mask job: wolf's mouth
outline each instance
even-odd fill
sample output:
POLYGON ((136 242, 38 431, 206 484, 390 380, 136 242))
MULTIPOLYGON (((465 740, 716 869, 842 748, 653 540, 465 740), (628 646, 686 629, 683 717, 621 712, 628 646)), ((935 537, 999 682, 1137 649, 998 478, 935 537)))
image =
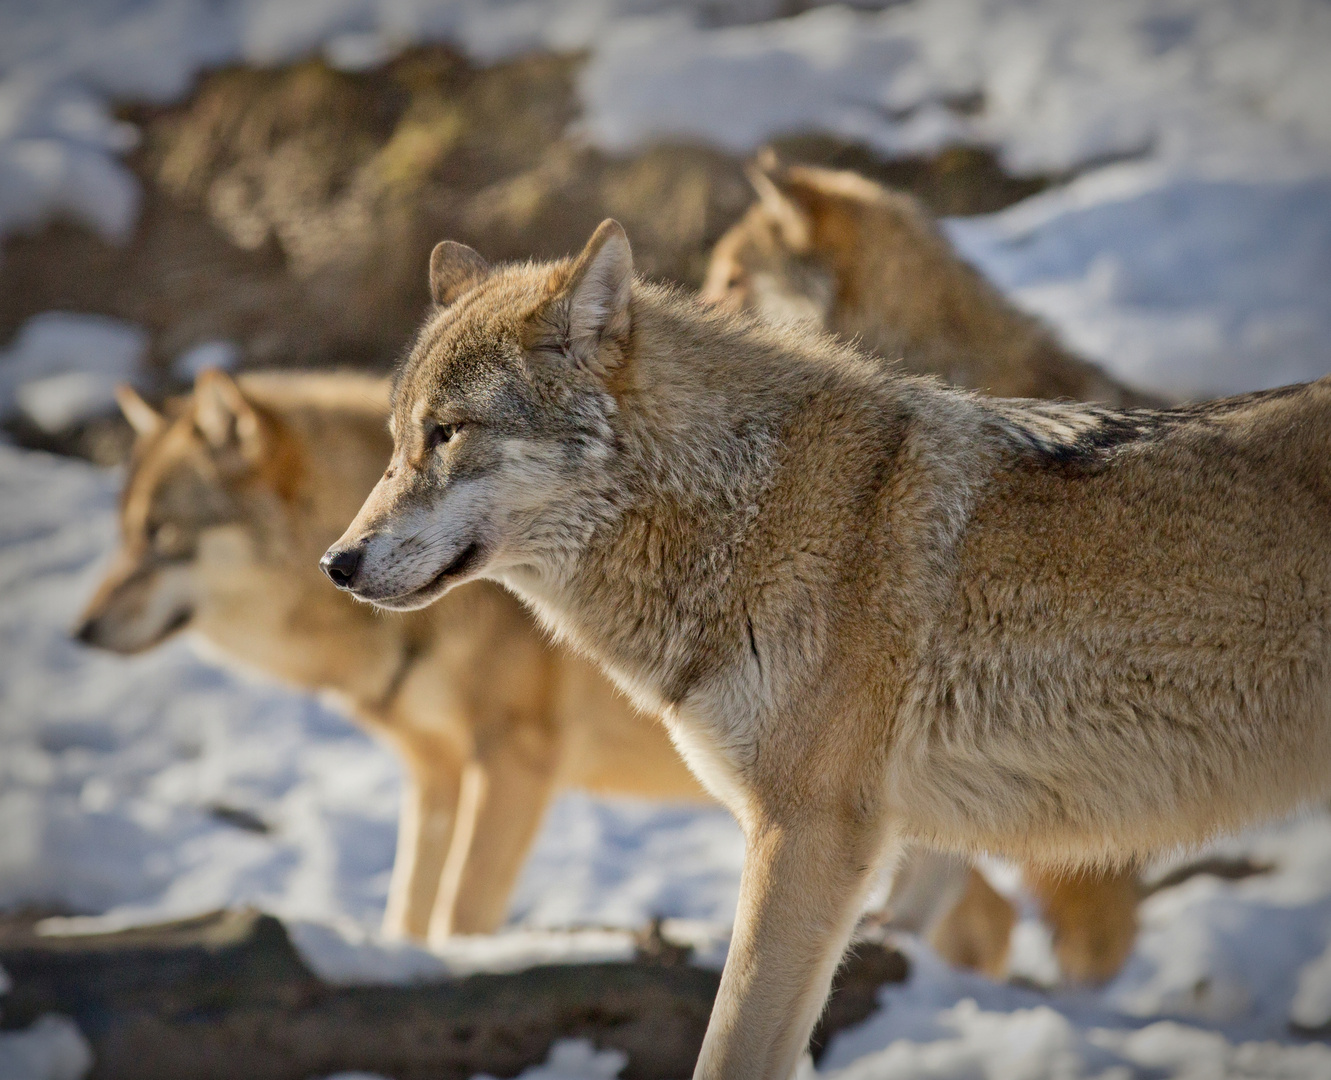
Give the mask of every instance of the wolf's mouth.
POLYGON ((166 625, 162 631, 159 640, 164 640, 186 627, 192 621, 193 610, 186 608, 177 612, 166 625))
POLYGON ((484 553, 480 543, 474 541, 466 547, 426 583, 412 590, 391 596, 374 596, 361 593, 353 588, 352 593, 359 599, 392 610, 411 610, 428 605, 441 595, 449 580, 462 576, 472 570, 482 561, 484 553))
POLYGON ((422 593, 430 591, 450 578, 464 574, 480 561, 481 551, 479 543, 473 542, 467 546, 425 586, 416 591, 422 593))

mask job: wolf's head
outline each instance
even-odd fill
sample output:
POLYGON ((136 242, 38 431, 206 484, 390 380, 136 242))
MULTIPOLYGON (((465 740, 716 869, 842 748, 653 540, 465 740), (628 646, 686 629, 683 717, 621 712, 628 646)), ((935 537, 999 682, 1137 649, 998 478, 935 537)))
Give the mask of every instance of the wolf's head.
POLYGON ((270 424, 230 378, 218 371, 201 373, 194 392, 169 416, 158 412, 127 386, 118 391, 119 402, 137 435, 120 507, 121 546, 110 569, 90 602, 75 633, 83 642, 123 653, 139 652, 155 645, 192 623, 200 600, 205 561, 234 561, 235 552, 218 552, 218 536, 252 513, 256 489, 264 486, 273 461, 270 424))
POLYGON ((703 300, 729 311, 750 311, 771 324, 781 325, 793 323, 825 327, 836 297, 837 281, 819 229, 818 212, 825 198, 810 170, 780 170, 772 158, 761 159, 747 171, 759 200, 721 237, 714 249, 701 293, 703 300))
POLYGON ((553 264, 510 265, 491 269, 474 250, 452 242, 438 244, 431 256, 430 285, 436 308, 422 330, 396 384, 391 424, 395 443, 391 464, 346 532, 320 563, 334 583, 379 606, 405 611, 427 605, 457 583, 478 575, 497 576, 510 569, 554 566, 586 538, 604 507, 601 489, 614 441, 615 394, 631 336, 632 257, 626 234, 616 221, 605 221, 577 258, 553 264))

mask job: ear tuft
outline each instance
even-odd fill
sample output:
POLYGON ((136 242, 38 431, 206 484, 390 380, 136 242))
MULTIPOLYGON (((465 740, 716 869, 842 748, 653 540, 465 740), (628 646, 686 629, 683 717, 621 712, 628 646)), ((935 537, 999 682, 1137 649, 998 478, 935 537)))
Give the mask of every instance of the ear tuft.
POLYGON ((615 219, 605 219, 597 229, 575 262, 567 288, 567 349, 577 363, 596 367, 602 343, 609 341, 624 342, 630 329, 630 304, 633 275, 632 251, 625 230, 615 219))
POLYGON ((248 460, 257 460, 262 450, 262 434, 259 416, 238 385, 229 375, 218 369, 206 369, 196 377, 194 396, 194 415, 195 425, 208 443, 217 451, 236 449, 248 460))
POLYGON ((433 302, 440 307, 448 306, 464 293, 484 279, 490 272, 489 264, 481 255, 469 246, 454 241, 446 240, 435 245, 430 257, 429 284, 433 302))
POLYGON ((157 433, 165 425, 165 418, 145 400, 128 384, 120 384, 115 389, 115 399, 124 416, 139 437, 147 438, 157 433))
POLYGON ((755 161, 746 166, 746 175, 758 196, 760 204, 775 224, 783 240, 793 251, 804 252, 809 249, 812 238, 812 223, 806 210, 793 199, 785 188, 785 176, 774 151, 768 146, 758 156, 755 161))

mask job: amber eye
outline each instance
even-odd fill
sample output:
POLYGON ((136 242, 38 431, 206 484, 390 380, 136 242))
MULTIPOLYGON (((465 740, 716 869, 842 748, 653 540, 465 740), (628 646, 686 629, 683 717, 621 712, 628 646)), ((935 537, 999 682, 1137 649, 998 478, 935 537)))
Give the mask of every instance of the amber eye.
POLYGON ((456 424, 439 424, 433 426, 429 431, 427 438, 429 448, 434 449, 451 441, 456 435, 461 425, 456 424))
POLYGON ((184 535, 182 530, 177 526, 168 522, 149 527, 148 534, 149 541, 156 552, 163 554, 175 554, 183 547, 184 535))

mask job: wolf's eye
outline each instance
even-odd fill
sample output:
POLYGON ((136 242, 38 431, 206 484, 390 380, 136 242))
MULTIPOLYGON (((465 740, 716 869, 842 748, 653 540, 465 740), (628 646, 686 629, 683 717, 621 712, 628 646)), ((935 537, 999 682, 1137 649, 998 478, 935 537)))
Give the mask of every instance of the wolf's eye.
POLYGON ((183 534, 180 528, 171 523, 167 522, 149 528, 149 540, 155 550, 161 553, 174 553, 182 546, 183 534))
POLYGON ((461 426, 456 424, 437 424, 430 429, 427 436, 429 448, 433 449, 452 441, 461 426))

